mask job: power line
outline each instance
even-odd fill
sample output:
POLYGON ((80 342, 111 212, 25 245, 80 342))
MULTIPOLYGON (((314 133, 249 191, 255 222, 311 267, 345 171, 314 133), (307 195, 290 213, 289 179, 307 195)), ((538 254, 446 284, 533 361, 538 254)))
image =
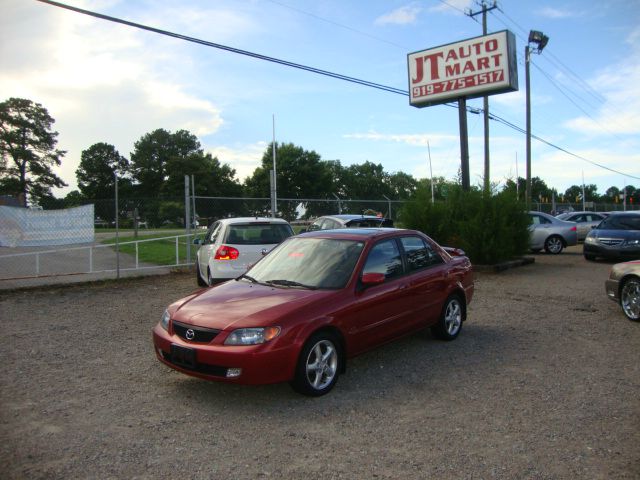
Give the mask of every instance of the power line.
MULTIPOLYGON (((167 36, 194 43, 282 65, 369 87, 409 97, 409 92, 398 88, 384 85, 304 65, 291 62, 276 58, 207 41, 125 20, 72 6, 51 0, 36 0, 40 2, 107 21, 113 22, 167 36)), ((618 171, 589 160, 543 139, 537 136, 531 135, 537 140, 553 148, 579 159, 604 169, 627 177, 640 180, 640 177, 635 176, 618 171)), ((490 118, 519 132, 526 133, 522 128, 496 115, 490 114, 490 118)), ((467 111, 471 113, 483 113, 485 110, 467 107, 467 111)), ((452 108, 458 108, 457 104, 445 103, 452 108)), ((443 0, 439 0, 443 3, 455 8, 443 0)))

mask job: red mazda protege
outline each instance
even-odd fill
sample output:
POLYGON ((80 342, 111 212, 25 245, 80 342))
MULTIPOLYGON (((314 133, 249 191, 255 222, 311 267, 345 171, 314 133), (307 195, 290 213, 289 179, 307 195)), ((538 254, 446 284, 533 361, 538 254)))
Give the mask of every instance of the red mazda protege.
POLYGON ((305 233, 285 240, 241 277, 195 293, 170 305, 153 331, 155 350, 160 361, 181 372, 205 379, 250 384, 290 382, 295 390, 305 395, 318 396, 330 391, 345 368, 346 359, 400 337, 428 327, 440 338, 453 341, 460 333, 474 289, 471 263, 461 250, 441 247, 424 234, 413 230, 371 228, 330 230, 305 233))

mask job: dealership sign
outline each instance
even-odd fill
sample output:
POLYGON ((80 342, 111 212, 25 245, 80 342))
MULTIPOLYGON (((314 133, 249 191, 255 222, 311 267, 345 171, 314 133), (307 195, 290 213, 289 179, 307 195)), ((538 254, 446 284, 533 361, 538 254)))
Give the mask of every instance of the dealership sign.
POLYGON ((444 103, 461 97, 472 98, 518 90, 515 38, 513 34, 507 30, 409 54, 408 61, 410 104, 417 107, 424 107, 444 103))

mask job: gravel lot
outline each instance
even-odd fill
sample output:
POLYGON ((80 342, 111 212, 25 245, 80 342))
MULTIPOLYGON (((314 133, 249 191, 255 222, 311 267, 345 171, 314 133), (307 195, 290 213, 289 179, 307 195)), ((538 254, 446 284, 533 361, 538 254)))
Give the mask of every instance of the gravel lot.
POLYGON ((175 275, 24 291, 0 292, 0 321, 6 336, 2 346, 0 455, 2 478, 237 478, 350 479, 354 478, 549 479, 640 479, 640 323, 628 322, 618 307, 605 296, 604 285, 611 263, 585 261, 578 246, 558 256, 536 255, 534 264, 496 274, 478 272, 475 298, 460 337, 452 343, 438 341, 425 332, 404 339, 350 361, 347 372, 328 396, 312 399, 297 395, 286 385, 249 387, 212 383, 184 376, 161 365, 153 355, 150 330, 169 302, 196 289, 194 275, 175 275))

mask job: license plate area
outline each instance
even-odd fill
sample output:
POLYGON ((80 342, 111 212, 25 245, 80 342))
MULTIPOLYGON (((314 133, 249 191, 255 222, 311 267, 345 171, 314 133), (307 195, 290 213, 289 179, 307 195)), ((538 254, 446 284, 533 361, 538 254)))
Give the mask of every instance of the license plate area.
POLYGON ((196 365, 196 353, 195 349, 184 347, 178 345, 172 344, 171 347, 171 361, 175 364, 187 368, 191 369, 195 369, 196 365))

